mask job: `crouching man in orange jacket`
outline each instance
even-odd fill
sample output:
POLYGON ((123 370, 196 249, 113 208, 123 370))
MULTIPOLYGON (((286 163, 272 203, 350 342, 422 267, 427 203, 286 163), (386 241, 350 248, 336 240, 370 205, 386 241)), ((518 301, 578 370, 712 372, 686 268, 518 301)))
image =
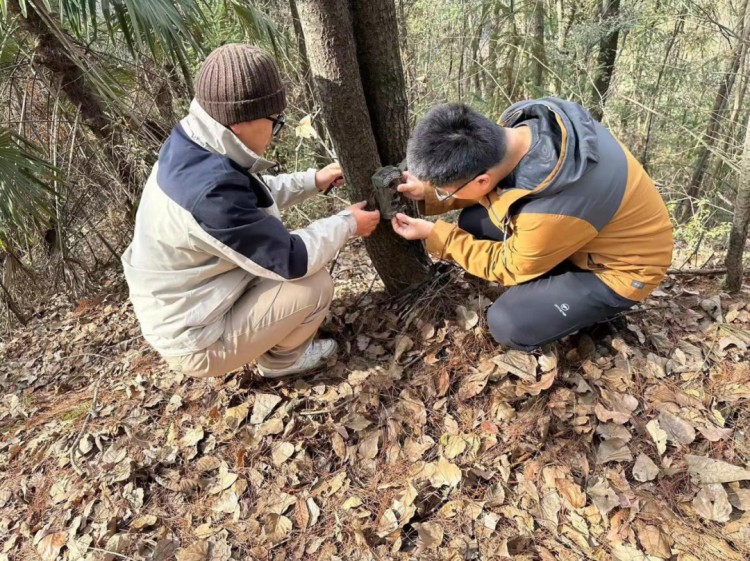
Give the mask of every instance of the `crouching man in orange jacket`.
POLYGON ((554 98, 517 102, 501 116, 500 126, 463 104, 446 104, 433 107, 418 124, 408 143, 406 182, 398 187, 405 196, 419 202, 426 216, 463 208, 456 225, 440 220, 434 223, 400 214, 392 219, 393 230, 406 239, 424 239, 431 256, 453 261, 473 275, 511 287, 488 309, 488 325, 497 342, 526 352, 626 310, 643 299, 660 283, 670 265, 673 245, 672 228, 665 204, 643 167, 622 144, 580 105, 554 98))

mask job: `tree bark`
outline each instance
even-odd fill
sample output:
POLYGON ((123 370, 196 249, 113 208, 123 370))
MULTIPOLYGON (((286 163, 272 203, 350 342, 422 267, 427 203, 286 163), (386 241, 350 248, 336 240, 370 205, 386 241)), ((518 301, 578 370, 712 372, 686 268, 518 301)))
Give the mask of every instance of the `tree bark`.
POLYGON ((743 153, 740 170, 732 227, 730 232, 729 245, 725 262, 727 270, 726 285, 727 290, 732 293, 739 292, 742 286, 743 274, 743 255, 748 235, 748 228, 750 224, 750 121, 749 119, 745 137, 743 153))
POLYGON ((591 112, 596 120, 601 121, 614 70, 619 38, 619 27, 615 21, 619 14, 620 0, 601 0, 600 6, 601 20, 607 31, 600 40, 597 62, 597 72, 594 79, 592 108, 591 112))
MULTIPOLYGON (((665 52, 656 82, 652 108, 655 106, 660 94, 660 86, 673 48, 677 38, 684 28, 685 18, 684 12, 679 15, 666 46, 665 52)), ((648 171, 648 165, 649 149, 652 132, 654 116, 653 112, 649 111, 646 119, 645 134, 643 145, 643 149, 640 160, 644 168, 648 171)))
MULTIPOLYGON (((359 44, 355 44, 352 20, 348 0, 298 0, 298 6, 313 77, 333 144, 344 171, 353 200, 371 199, 372 191, 370 178, 383 162, 389 164, 398 163, 403 157, 407 132, 405 97, 400 61, 397 66, 398 44, 394 0, 378 0, 358 3, 356 18, 360 24, 359 44), (362 76, 367 78, 370 108, 366 100, 362 76), (357 49, 362 55, 362 74, 358 66, 357 49), (376 114, 378 106, 384 109, 376 114), (375 140, 381 138, 382 146, 375 140)), ((428 259, 421 243, 408 242, 395 234, 389 224, 382 221, 373 235, 365 240, 368 253, 387 290, 395 293, 426 279, 428 274, 428 259)))
POLYGON ((364 1, 350 0, 357 60, 362 85, 374 136, 381 162, 385 165, 396 165, 404 159, 409 135, 408 108, 405 82, 399 46, 399 32, 395 7, 393 0, 372 0, 364 1))
POLYGON ((725 112, 727 104, 731 94, 750 31, 750 25, 748 9, 749 5, 748 0, 744 0, 737 34, 739 37, 733 53, 729 67, 725 73, 719 86, 706 130, 703 136, 696 163, 686 192, 687 198, 683 203, 678 215, 678 221, 688 220, 693 214, 692 200, 699 197, 701 193, 703 181, 713 145, 721 127, 721 120, 725 112))
POLYGON ((532 50, 533 62, 532 66, 533 70, 533 84, 537 91, 535 92, 538 97, 544 95, 545 85, 544 79, 546 67, 545 40, 544 34, 545 30, 545 7, 544 0, 535 0, 534 4, 533 23, 533 46, 532 50))

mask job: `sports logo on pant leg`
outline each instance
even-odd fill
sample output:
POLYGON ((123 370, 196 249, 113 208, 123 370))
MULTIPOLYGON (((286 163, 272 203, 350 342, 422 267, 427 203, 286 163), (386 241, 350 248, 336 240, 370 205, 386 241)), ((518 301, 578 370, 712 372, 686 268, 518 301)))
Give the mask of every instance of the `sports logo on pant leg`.
POLYGON ((569 311, 570 307, 567 303, 564 303, 559 305, 555 304, 556 309, 564 316, 567 317, 567 313, 565 312, 569 311))

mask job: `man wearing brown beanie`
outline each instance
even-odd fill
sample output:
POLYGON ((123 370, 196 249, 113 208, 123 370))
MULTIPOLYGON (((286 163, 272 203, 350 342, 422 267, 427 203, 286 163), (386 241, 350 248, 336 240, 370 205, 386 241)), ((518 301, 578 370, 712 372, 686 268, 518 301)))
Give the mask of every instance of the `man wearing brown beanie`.
POLYGON ((341 182, 341 168, 335 163, 322 169, 274 176, 260 175, 275 164, 261 157, 273 138, 278 135, 284 125, 285 93, 277 66, 266 52, 248 45, 232 44, 215 49, 206 59, 196 78, 196 94, 186 117, 172 130, 146 184, 137 214, 133 241, 121 257, 132 300, 145 339, 163 356, 172 369, 193 376, 220 376, 255 360, 262 376, 277 377, 315 370, 336 353, 336 343, 331 340, 314 340, 329 307, 334 284, 325 266, 352 236, 368 236, 379 222, 379 213, 365 211, 361 202, 336 215, 313 222, 306 228, 289 232, 281 222, 279 212, 341 182))

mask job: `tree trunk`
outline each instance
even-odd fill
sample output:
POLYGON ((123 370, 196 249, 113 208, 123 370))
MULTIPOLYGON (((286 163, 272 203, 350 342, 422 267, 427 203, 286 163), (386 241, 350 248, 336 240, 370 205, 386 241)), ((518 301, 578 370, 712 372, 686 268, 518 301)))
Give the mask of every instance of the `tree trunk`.
POLYGON ((727 270, 726 287, 729 292, 739 292, 742 286, 743 274, 743 255, 748 235, 748 227, 750 223, 750 121, 749 119, 744 142, 744 147, 740 170, 732 227, 730 232, 729 245, 725 262, 727 270))
MULTIPOLYGON (((298 6, 311 67, 326 122, 338 157, 343 167, 353 200, 372 199, 371 175, 384 163, 398 163, 403 156, 408 132, 406 119, 405 94, 398 50, 394 0, 375 0, 371 2, 357 2, 356 17, 361 32, 358 36, 359 43, 355 44, 350 8, 348 0, 298 0, 298 6), (368 107, 362 81, 366 76, 369 101, 372 105, 368 107), (362 75, 358 66, 357 51, 361 54, 362 75)), ((388 223, 382 221, 373 235, 365 240, 367 250, 387 290, 394 293, 426 279, 428 274, 428 260, 422 244, 406 241, 396 235, 388 223)))
POLYGON ((717 92, 707 128, 703 136, 697 160, 686 192, 687 198, 683 203, 679 212, 678 221, 688 220, 693 214, 692 200, 699 197, 702 189, 702 185, 712 148, 715 142, 721 126, 721 120, 725 112, 727 104, 731 94, 749 34, 750 26, 748 9, 749 5, 748 0, 744 0, 737 34, 739 37, 732 56, 730 65, 724 75, 717 92))
POLYGON ((600 7, 601 21, 606 30, 600 41, 597 62, 597 71, 594 79, 593 94, 593 100, 591 112, 596 120, 601 121, 603 117, 604 106, 608 95, 612 77, 614 70, 619 38, 619 26, 616 21, 619 14, 620 0, 601 0, 600 7))
MULTIPOLYGON (((679 15, 674 27, 673 31, 667 43, 663 60, 656 82, 654 96, 651 109, 655 108, 657 102, 659 98, 661 82, 665 73, 669 61, 670 55, 677 38, 684 28, 685 18, 684 12, 679 15)), ((645 137, 643 143, 643 149, 640 160, 644 168, 648 171, 648 166, 649 148, 653 126, 654 116, 653 112, 649 111, 646 118, 645 133, 645 137)))
POLYGON ((535 0, 534 4, 533 23, 533 45, 532 50, 533 62, 532 66, 533 70, 533 84, 537 91, 535 92, 536 96, 540 96, 544 95, 544 79, 546 67, 545 40, 544 36, 545 26, 545 9, 544 0, 535 0))
POLYGON ((519 57, 520 39, 517 26, 515 0, 509 0, 508 15, 510 27, 510 48, 505 70, 506 80, 506 90, 510 105, 518 100, 520 89, 518 86, 518 80, 520 73, 516 68, 516 62, 519 57))
MULTIPOLYGON (((350 0, 357 59, 361 81, 380 160, 383 165, 397 165, 404 159, 409 132, 407 94, 399 46, 397 18, 393 0, 371 0, 366 2, 350 0)), ((321 4, 329 0, 320 0, 321 4)))
MULTIPOLYGON (((303 85, 303 96, 304 110, 311 114, 315 111, 316 104, 315 95, 315 90, 302 27, 299 17, 296 0, 289 0, 289 4, 297 48, 298 60, 298 75, 303 85)), ((326 152, 325 147, 327 140, 327 135, 324 127, 320 119, 314 119, 312 124, 320 140, 320 144, 316 145, 315 150, 315 160, 318 165, 322 167, 328 163, 330 158, 326 152)))

